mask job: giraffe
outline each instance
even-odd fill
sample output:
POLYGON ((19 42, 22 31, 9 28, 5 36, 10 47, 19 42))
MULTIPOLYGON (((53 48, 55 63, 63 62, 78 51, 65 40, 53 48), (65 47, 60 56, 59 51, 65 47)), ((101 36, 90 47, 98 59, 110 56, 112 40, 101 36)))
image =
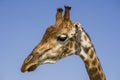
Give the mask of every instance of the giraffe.
POLYGON ((106 78, 102 68, 99 60, 96 54, 96 52, 91 40, 89 36, 85 31, 82 26, 79 22, 72 22, 70 19, 70 13, 71 7, 69 6, 65 6, 65 12, 63 18, 62 16, 62 12, 63 12, 62 8, 58 8, 57 11, 56 16, 56 20, 55 24, 47 28, 47 29, 42 39, 38 44, 28 56, 24 61, 21 68, 21 71, 24 72, 29 71, 27 72, 34 71, 39 65, 46 64, 53 64, 57 62, 59 60, 68 56, 72 55, 76 55, 80 56, 80 57, 83 61, 85 65, 90 80, 106 80, 106 78))

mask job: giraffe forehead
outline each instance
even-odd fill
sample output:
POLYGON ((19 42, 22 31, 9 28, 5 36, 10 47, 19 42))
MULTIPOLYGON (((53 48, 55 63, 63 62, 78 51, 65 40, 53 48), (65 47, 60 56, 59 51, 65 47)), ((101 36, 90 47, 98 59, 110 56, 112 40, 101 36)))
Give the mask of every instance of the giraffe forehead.
POLYGON ((59 29, 59 33, 57 34, 62 34, 62 33, 70 35, 68 34, 70 34, 74 32, 75 32, 75 30, 74 26, 70 25, 66 25, 66 27, 64 24, 64 27, 59 27, 58 31, 59 29))
POLYGON ((49 27, 48 27, 44 35, 42 40, 46 40, 50 37, 55 36, 57 32, 57 29, 53 26, 49 27))

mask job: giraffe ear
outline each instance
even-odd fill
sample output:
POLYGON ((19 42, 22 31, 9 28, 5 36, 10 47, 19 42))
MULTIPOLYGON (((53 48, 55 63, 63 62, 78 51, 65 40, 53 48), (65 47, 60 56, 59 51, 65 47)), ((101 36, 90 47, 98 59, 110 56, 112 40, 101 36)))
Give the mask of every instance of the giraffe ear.
POLYGON ((79 27, 77 26, 79 25, 75 25, 75 28, 77 31, 79 27))
POLYGON ((81 25, 79 22, 75 22, 74 25, 76 33, 75 38, 76 36, 76 42, 79 43, 81 39, 82 26, 81 25))
POLYGON ((75 22, 74 25, 76 30, 81 30, 82 32, 82 27, 80 23, 79 22, 75 22))

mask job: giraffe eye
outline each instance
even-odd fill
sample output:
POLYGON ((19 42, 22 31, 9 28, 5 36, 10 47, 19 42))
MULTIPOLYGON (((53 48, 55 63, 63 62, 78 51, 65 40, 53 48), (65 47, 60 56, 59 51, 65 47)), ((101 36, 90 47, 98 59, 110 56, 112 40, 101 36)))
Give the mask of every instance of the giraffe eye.
POLYGON ((66 40, 67 39, 67 35, 61 35, 57 37, 57 41, 61 41, 62 42, 66 40))

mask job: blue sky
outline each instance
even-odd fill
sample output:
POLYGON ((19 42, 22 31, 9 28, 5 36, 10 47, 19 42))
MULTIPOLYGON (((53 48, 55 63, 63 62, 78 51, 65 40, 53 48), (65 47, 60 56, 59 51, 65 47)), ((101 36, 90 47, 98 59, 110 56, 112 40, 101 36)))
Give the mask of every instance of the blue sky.
POLYGON ((71 13, 71 17, 72 21, 79 21, 83 26, 86 31, 87 31, 91 38, 95 47, 96 51, 107 78, 107 80, 119 80, 120 69, 120 45, 120 35, 120 1, 118 0, 58 0, 60 1, 54 0, 0 0, 0 54, 0 80, 89 80, 84 64, 81 59, 77 56, 71 56, 63 59, 59 61, 55 64, 48 64, 40 66, 33 72, 27 73, 29 72, 23 73, 21 73, 20 70, 22 64, 24 60, 27 56, 38 43, 41 39, 47 27, 55 23, 55 16, 56 10, 59 6, 60 7, 64 8, 64 5, 68 4, 72 6, 71 13))

